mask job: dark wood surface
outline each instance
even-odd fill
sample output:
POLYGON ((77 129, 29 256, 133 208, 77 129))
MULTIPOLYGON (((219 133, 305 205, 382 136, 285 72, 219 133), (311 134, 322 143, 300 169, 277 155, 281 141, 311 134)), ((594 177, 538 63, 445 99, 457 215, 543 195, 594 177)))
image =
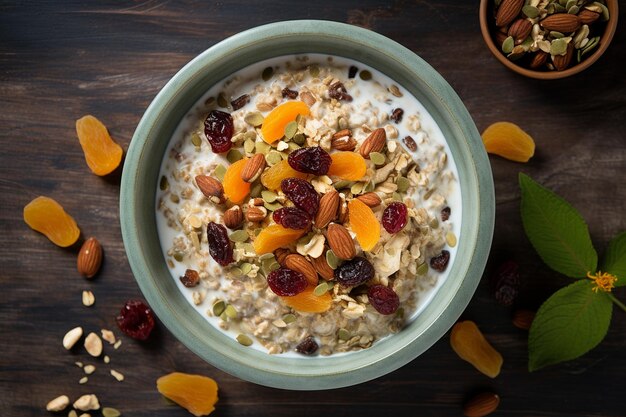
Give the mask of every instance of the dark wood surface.
MULTIPOLYGON (((584 73, 564 80, 544 82, 523 78, 507 70, 490 55, 479 33, 477 2, 462 0, 426 1, 346 1, 186 2, 151 1, 0 1, 0 136, 2 140, 0 171, 0 415, 17 417, 46 415, 44 404, 61 393, 76 399, 81 393, 96 392, 103 404, 120 409, 127 416, 187 416, 185 411, 165 403, 155 389, 155 379, 174 370, 211 375, 220 385, 220 399, 214 416, 414 416, 460 416, 462 402, 477 390, 490 389, 502 395, 498 416, 625 416, 623 388, 626 371, 626 314, 616 308, 610 330, 603 344, 579 360, 530 374, 527 370, 527 335, 510 324, 511 309, 495 303, 485 277, 502 257, 518 260, 525 285, 518 304, 535 309, 548 295, 568 281, 544 266, 523 234, 519 214, 518 172, 524 171, 570 200, 587 219, 594 242, 601 254, 612 236, 626 229, 626 80, 622 66, 626 44, 625 31, 620 28, 604 57, 584 73), (397 41, 419 54, 444 76, 463 99, 480 131, 494 121, 509 120, 518 123, 535 137, 538 152, 529 164, 517 164, 491 156, 497 199, 496 231, 488 270, 463 318, 475 320, 505 359, 501 375, 492 381, 455 356, 447 335, 420 357, 387 376, 354 387, 320 392, 290 392, 254 385, 223 373, 192 354, 160 324, 151 342, 143 345, 124 337, 120 350, 104 347, 111 357, 110 366, 89 358, 84 352, 67 353, 60 344, 65 331, 80 324, 88 331, 115 327, 114 317, 125 300, 141 296, 126 259, 119 226, 118 204, 119 178, 98 178, 88 171, 74 129, 74 120, 89 112, 102 120, 125 150, 144 110, 166 81, 194 56, 228 36, 262 23, 299 18, 321 18, 365 26, 397 41), (38 194, 55 198, 75 217, 85 236, 96 236, 106 249, 103 269, 95 281, 87 281, 76 274, 76 249, 60 249, 23 224, 22 207, 38 194), (98 365, 86 386, 77 384, 83 372, 72 364, 77 360, 98 365), (82 289, 93 290, 97 301, 92 308, 83 307, 80 300, 82 289), (125 374, 127 380, 118 384, 107 372, 111 366, 125 374)), ((623 287, 615 295, 626 299, 623 287)))

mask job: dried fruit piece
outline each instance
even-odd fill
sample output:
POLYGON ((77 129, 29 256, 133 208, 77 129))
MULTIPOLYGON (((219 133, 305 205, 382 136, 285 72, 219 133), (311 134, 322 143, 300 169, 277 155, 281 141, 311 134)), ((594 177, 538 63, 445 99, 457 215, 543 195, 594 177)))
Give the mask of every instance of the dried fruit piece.
POLYGON ((484 392, 475 396, 466 403, 463 408, 463 414, 467 417, 483 417, 492 413, 496 410, 499 404, 500 400, 499 396, 497 394, 490 392, 484 392))
POLYGON ((530 310, 519 309, 514 312, 512 320, 513 325, 518 328, 524 330, 529 330, 531 327, 535 317, 536 313, 530 310))
POLYGON ((41 196, 36 198, 24 207, 23 214, 24 221, 34 230, 43 234, 51 241, 55 244, 61 247, 67 247, 75 243, 78 239, 80 235, 80 230, 75 221, 63 208, 58 202, 48 197, 41 196))
POLYGON ((307 280, 305 276, 299 272, 283 267, 280 268, 269 273, 267 277, 267 283, 271 290, 276 294, 283 297, 289 297, 294 296, 304 291, 307 286, 307 280))
POLYGON ((247 157, 236 162, 229 166, 224 176, 223 185, 225 197, 235 204, 241 204, 250 191, 250 183, 246 182, 242 179, 241 174, 247 163, 247 157))
POLYGON ((233 110, 238 110, 245 106, 250 100, 250 96, 247 94, 243 94, 231 102, 231 106, 233 107, 233 110))
POLYGON ((306 147, 298 149, 290 153, 288 157, 288 164, 295 170, 304 173, 314 174, 318 176, 326 174, 331 166, 332 160, 329 154, 319 146, 313 147, 306 147))
POLYGON ((331 176, 336 176, 344 180, 351 181, 359 181, 366 173, 367 167, 364 158, 360 155, 354 152, 344 151, 346 152, 336 152, 330 155, 332 162, 327 174, 331 176))
POLYGON ((232 243, 228 237, 227 229, 222 225, 210 221, 207 226, 207 237, 209 248, 209 252, 212 258, 220 265, 225 266, 233 262, 233 250, 232 243))
POLYGON ((318 350, 319 346, 315 340, 312 336, 308 336, 303 340, 295 347, 295 351, 302 354, 307 355, 312 355, 318 350))
POLYGON ((114 171, 120 165, 123 154, 123 148, 111 138, 105 126, 96 118, 90 115, 86 115, 76 121, 76 130, 80 144, 84 153, 87 164, 92 172, 97 175, 102 176, 106 175, 114 171))
POLYGON ((255 239, 253 243, 257 255, 261 255, 266 253, 270 253, 279 248, 294 242, 302 236, 307 230, 298 230, 286 228, 278 224, 273 224, 263 229, 255 239))
POLYGON ((273 143, 284 135, 285 128, 288 123, 295 120, 298 115, 307 116, 310 114, 309 108, 303 101, 290 101, 280 105, 272 110, 264 120, 261 130, 262 137, 265 142, 269 144, 273 143))
POLYGON ((482 139, 487 152, 498 155, 504 158, 518 162, 527 162, 534 155, 535 147, 534 139, 518 126, 509 122, 496 122, 488 127, 482 134, 482 139))
POLYGON ((401 108, 397 108, 393 110, 390 116, 390 119, 394 121, 395 123, 399 123, 402 121, 403 113, 404 115, 404 110, 401 108))
POLYGON ((179 277, 179 278, 181 282, 184 286, 189 288, 194 287, 198 285, 200 281, 199 273, 195 270, 191 269, 186 269, 185 273, 184 275, 179 277))
POLYGON ((372 250, 380 238, 380 225, 371 208, 361 201, 357 199, 353 199, 348 203, 349 219, 350 226, 352 230, 356 235, 357 240, 364 251, 368 251, 372 250))
POLYGON ((408 211, 406 205, 400 202, 393 202, 384 210, 381 221, 383 226, 387 232, 392 234, 400 231, 406 226, 408 219, 408 211))
POLYGON ((336 280, 341 284, 345 286, 357 286, 366 282, 374 277, 374 268, 368 260, 362 257, 356 257, 351 260, 342 263, 334 272, 336 280))
POLYGON ((91 237, 85 241, 80 250, 77 259, 77 267, 79 274, 87 278, 91 278, 96 275, 100 268, 103 256, 102 251, 102 247, 96 238, 91 237))
POLYGON ((386 286, 377 284, 368 288, 368 298, 370 303, 380 314, 387 315, 393 314, 397 311, 400 302, 398 296, 394 290, 386 286))
POLYGON ((296 99, 299 93, 286 87, 281 90, 281 94, 283 98, 296 99))
POLYGON ((510 260, 501 264, 491 278, 491 283, 496 300, 502 305, 509 306, 513 304, 519 292, 520 283, 519 266, 515 261, 510 260))
POLYGON ((214 380, 208 377, 176 372, 174 372, 161 377, 157 380, 157 390, 164 396, 187 410, 196 417, 208 415, 215 410, 215 405, 218 400, 218 385, 214 380))
POLYGON ((146 340, 149 336, 154 327, 155 323, 154 317, 152 311, 145 303, 140 300, 129 300, 124 305, 116 319, 119 328, 127 335, 138 340, 146 340))
POLYGON ((449 219, 451 212, 451 211, 450 207, 446 206, 441 211, 441 220, 445 222, 446 221, 449 219))
POLYGON ((320 198, 312 185, 303 179, 295 178, 286 178, 281 183, 281 190, 294 204, 297 207, 309 214, 313 218, 316 214, 319 208, 319 202, 320 198))
POLYGON ((470 321, 463 321, 455 324, 452 329, 450 339, 453 350, 458 354, 460 358, 470 363, 478 370, 489 377, 494 378, 499 374, 503 361, 501 354, 493 348, 485 338, 474 322, 470 321))
POLYGON ((450 257, 450 252, 446 250, 442 250, 442 251, 439 255, 435 256, 430 259, 430 267, 435 270, 439 272, 443 272, 446 270, 450 257))
POLYGON ((214 153, 223 153, 228 152, 232 146, 231 138, 232 139, 234 128, 232 116, 228 113, 217 110, 213 110, 208 115, 204 123, 204 131, 208 141, 214 153))
POLYGON ((271 190, 279 190, 282 181, 287 178, 298 178, 303 179, 307 177, 307 174, 294 170, 289 164, 287 160, 283 160, 266 170, 261 176, 261 183, 267 188, 271 190))
POLYGON ((330 85, 328 92, 329 97, 337 100, 350 102, 354 99, 347 92, 346 87, 340 82, 338 81, 330 85))
POLYGON ((322 313, 329 310, 332 304, 332 297, 330 293, 326 292, 320 296, 316 296, 314 293, 315 286, 308 286, 305 290, 294 296, 290 297, 281 297, 282 301, 288 306, 299 312, 314 313, 322 313))
POLYGON ((299 230, 308 228, 311 224, 311 220, 307 213, 300 209, 296 207, 283 207, 273 212, 272 218, 275 222, 287 228, 295 229, 299 230))

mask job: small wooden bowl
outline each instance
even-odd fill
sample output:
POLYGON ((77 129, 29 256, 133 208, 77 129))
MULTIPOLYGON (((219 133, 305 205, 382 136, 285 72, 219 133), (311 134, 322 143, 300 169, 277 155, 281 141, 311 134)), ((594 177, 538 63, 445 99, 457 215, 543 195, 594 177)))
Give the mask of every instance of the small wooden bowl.
POLYGON ((602 54, 606 51, 613 37, 617 27, 618 15, 618 0, 606 0, 606 5, 609 10, 610 18, 600 38, 599 44, 596 50, 589 56, 581 62, 562 71, 537 71, 523 67, 508 59, 494 42, 492 34, 495 29, 495 20, 492 15, 493 7, 493 0, 481 0, 479 10, 480 25, 483 38, 488 47, 494 56, 504 65, 508 68, 517 73, 532 78, 546 80, 564 78, 578 73, 586 69, 599 59, 602 54))

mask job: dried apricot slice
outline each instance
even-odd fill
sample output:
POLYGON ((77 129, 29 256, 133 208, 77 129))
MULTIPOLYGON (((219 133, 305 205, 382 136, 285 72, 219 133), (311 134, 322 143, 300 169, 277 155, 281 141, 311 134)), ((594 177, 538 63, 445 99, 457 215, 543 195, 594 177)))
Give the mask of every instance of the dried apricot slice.
POLYGON ((292 243, 302 236, 307 230, 298 230, 287 228, 277 224, 272 224, 262 230, 253 242, 256 254, 259 255, 272 252, 277 249, 292 243))
POLYGON ((66 247, 70 246, 76 242, 80 235, 80 230, 75 221, 63 208, 58 202, 48 197, 42 196, 36 198, 24 207, 23 214, 24 221, 33 229, 45 235, 51 241, 55 244, 61 247, 66 247))
POLYGON ((353 181, 359 181, 365 174, 367 169, 365 160, 359 153, 345 151, 343 152, 336 152, 331 155, 332 163, 328 171, 327 175, 337 176, 344 180, 353 181))
POLYGON ((261 130, 262 136, 264 141, 270 144, 281 138, 284 134, 285 128, 288 123, 295 120, 298 115, 306 116, 310 114, 310 109, 303 101, 289 101, 273 109, 264 120, 261 130))
POLYGON ((157 379, 157 390, 164 396, 187 410, 196 417, 208 415, 215 410, 215 405, 218 400, 218 384, 211 378, 200 375, 196 375, 177 372, 173 372, 157 379))
POLYGON ((357 199, 353 199, 348 204, 349 221, 350 227, 355 234, 357 240, 364 251, 370 251, 380 239, 380 225, 371 208, 361 201, 357 199))
POLYGON ((247 157, 236 162, 229 166, 224 176, 223 183, 224 193, 228 200, 235 204, 240 204, 250 192, 250 183, 245 182, 242 178, 241 174, 247 162, 247 157))
POLYGON ((123 150, 121 146, 114 141, 109 134, 105 126, 95 116, 87 115, 76 121, 76 130, 80 144, 84 153, 85 159, 87 164, 93 173, 99 176, 103 176, 112 172, 120 165, 123 154, 123 150))
POLYGON ((450 337, 450 342, 453 349, 458 355, 462 359, 470 363, 478 370, 489 377, 494 378, 499 374, 503 361, 501 354, 493 348, 485 338, 477 326, 473 321, 462 321, 455 324, 452 329, 450 337))
POLYGON ((487 152, 491 153, 516 162, 528 162, 530 158, 534 155, 535 145, 533 138, 514 123, 506 122, 498 122, 489 126, 482 134, 482 139, 487 152))
POLYGON ((331 293, 327 292, 320 296, 315 295, 314 292, 315 286, 308 286, 304 291, 299 293, 294 296, 286 297, 281 297, 282 301, 288 306, 297 311, 309 313, 322 313, 329 310, 332 304, 332 298, 331 293))
POLYGON ((307 174, 294 170, 289 164, 287 160, 283 160, 268 169, 262 174, 261 179, 262 184, 267 188, 271 190, 276 190, 280 189, 282 180, 288 178, 299 178, 303 179, 307 177, 307 174))

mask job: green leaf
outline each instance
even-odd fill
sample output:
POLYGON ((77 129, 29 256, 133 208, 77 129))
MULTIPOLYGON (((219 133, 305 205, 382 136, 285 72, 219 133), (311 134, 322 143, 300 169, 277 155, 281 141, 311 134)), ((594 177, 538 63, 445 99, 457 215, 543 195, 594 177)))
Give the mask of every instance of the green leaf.
POLYGON ((573 278, 579 278, 586 277, 587 272, 595 272, 597 265, 597 254, 592 244, 587 226, 584 220, 577 210, 561 197, 534 181, 527 175, 520 173, 519 180, 522 194, 521 205, 521 212, 524 228, 528 237, 535 249, 546 264, 556 271, 573 278))
POLYGON ((623 232, 612 240, 609 245, 601 270, 604 272, 608 272, 616 276, 619 279, 615 282, 615 286, 626 286, 626 232, 623 232))
POLYGON ((531 327, 529 337, 529 371, 533 371, 549 365, 577 358, 592 349, 602 341, 608 331, 612 312, 612 303, 606 293, 601 291, 597 293, 592 290, 594 286, 592 280, 580 280, 554 293, 539 309, 531 327))

